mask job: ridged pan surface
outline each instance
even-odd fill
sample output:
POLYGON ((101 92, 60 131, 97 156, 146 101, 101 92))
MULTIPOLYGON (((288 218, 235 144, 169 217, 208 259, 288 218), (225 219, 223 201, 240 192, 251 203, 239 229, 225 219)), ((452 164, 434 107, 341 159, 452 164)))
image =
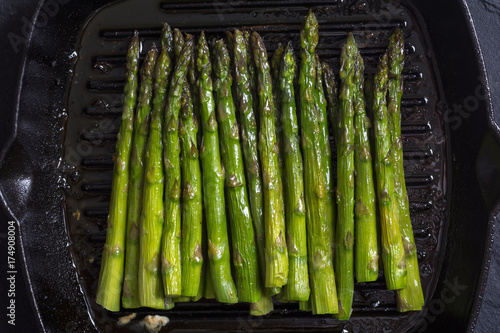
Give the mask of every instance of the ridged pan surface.
POLYGON ((367 1, 349 2, 343 1, 287 2, 272 1, 220 3, 160 3, 132 0, 103 7, 92 15, 82 29, 79 42, 75 48, 77 56, 68 92, 63 159, 74 171, 67 180, 69 188, 65 195, 66 220, 71 242, 70 247, 94 325, 102 332, 129 332, 142 330, 139 323, 146 314, 166 315, 170 320, 163 331, 189 330, 239 331, 289 331, 304 330, 350 332, 413 332, 423 313, 400 313, 396 311, 395 292, 386 290, 382 274, 375 283, 355 284, 353 316, 349 321, 341 322, 329 316, 315 316, 298 310, 298 304, 276 304, 273 314, 262 318, 248 316, 248 305, 241 304, 229 306, 207 301, 179 304, 171 311, 138 310, 136 319, 124 327, 117 324, 118 318, 131 312, 110 313, 95 303, 101 253, 105 239, 112 175, 113 157, 120 120, 124 78, 125 50, 134 29, 138 29, 142 43, 141 58, 159 37, 162 21, 185 32, 197 34, 204 29, 208 36, 224 37, 224 31, 237 27, 258 31, 262 36, 271 56, 279 41, 285 44, 291 40, 298 53, 300 27, 310 7, 319 20, 319 44, 317 50, 321 59, 328 62, 338 74, 340 49, 349 31, 353 32, 365 62, 367 73, 374 73, 379 56, 386 50, 389 36, 395 26, 402 27, 406 40, 406 54, 404 72, 404 90, 402 106, 402 127, 405 171, 424 294, 428 300, 435 288, 441 265, 446 226, 449 188, 448 183, 446 127, 440 115, 444 102, 429 42, 416 11, 410 6, 367 1))

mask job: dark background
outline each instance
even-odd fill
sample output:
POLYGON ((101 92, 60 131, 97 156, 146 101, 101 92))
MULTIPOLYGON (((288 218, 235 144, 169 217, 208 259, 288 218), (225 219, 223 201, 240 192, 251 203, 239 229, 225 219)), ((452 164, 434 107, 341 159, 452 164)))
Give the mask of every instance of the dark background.
MULTIPOLYGON (((23 23, 21 17, 31 18, 37 7, 36 1, 28 0, 7 1, 3 0, 0 4, 0 97, 0 159, 1 161, 15 125, 14 112, 17 101, 17 86, 24 49, 22 45, 16 54, 7 37, 8 33, 12 31, 20 35, 23 23)), ((495 0, 467 0, 472 16, 481 47, 488 76, 496 122, 500 125, 500 53, 497 48, 500 43, 500 4, 495 0)), ((16 253, 16 327, 7 325, 6 309, 7 305, 7 281, 4 275, 7 270, 7 223, 11 218, 7 210, 0 206, 0 328, 0 332, 34 332, 38 330, 38 326, 32 306, 19 252, 19 247, 16 253)), ((497 319, 500 315, 500 227, 495 230, 495 242, 492 250, 490 270, 481 310, 478 319, 475 332, 482 333, 499 331, 497 319)))

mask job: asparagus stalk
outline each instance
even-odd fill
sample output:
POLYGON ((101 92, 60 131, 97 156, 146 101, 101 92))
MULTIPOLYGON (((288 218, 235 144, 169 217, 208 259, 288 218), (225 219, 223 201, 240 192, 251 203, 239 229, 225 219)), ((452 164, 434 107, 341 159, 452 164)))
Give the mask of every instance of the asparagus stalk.
POLYGON ((294 87, 296 65, 292 45, 288 42, 281 64, 279 85, 281 101, 283 134, 282 138, 283 146, 284 174, 283 178, 285 203, 285 213, 289 266, 289 272, 288 283, 283 290, 284 299, 291 301, 308 301, 310 293, 307 257, 306 225, 304 195, 304 187, 302 157, 300 146, 300 141, 294 87))
POLYGON ((230 219, 233 245, 233 266, 235 270, 237 292, 240 301, 253 303, 259 300, 261 296, 260 278, 254 232, 246 188, 243 160, 240 144, 239 128, 236 118, 235 108, 232 96, 232 77, 229 72, 230 62, 229 54, 223 39, 217 41, 214 47, 214 63, 213 67, 215 75, 214 89, 220 127, 222 154, 224 164, 229 215, 230 219))
POLYGON ((318 119, 320 130, 320 140, 323 159, 323 169, 326 194, 327 220, 329 228, 325 230, 325 234, 331 240, 332 248, 334 248, 334 232, 336 216, 337 212, 336 211, 335 188, 332 161, 332 154, 328 122, 327 107, 327 103, 323 87, 323 73, 321 63, 317 54, 315 54, 316 64, 316 80, 314 92, 315 99, 318 110, 318 119))
POLYGON ((174 57, 174 38, 171 27, 170 27, 168 23, 163 23, 162 31, 160 39, 160 42, 162 50, 165 49, 168 56, 173 67, 174 57))
MULTIPOLYGON (((266 266, 265 249, 266 245, 265 240, 264 204, 263 200, 261 166, 258 148, 258 130, 259 118, 258 116, 259 108, 257 88, 257 75, 250 42, 251 33, 247 30, 242 32, 245 39, 245 47, 247 55, 249 92, 247 98, 248 105, 253 107, 246 112, 242 112, 243 121, 242 122, 243 132, 242 130, 243 152, 247 169, 247 173, 252 175, 247 177, 249 183, 250 201, 250 207, 252 211, 252 216, 257 242, 262 279, 262 285, 265 285, 266 266), (245 153, 245 146, 248 142, 249 151, 245 153), (251 114, 249 110, 253 110, 251 114)), ((266 309, 269 313, 273 310, 272 301, 266 301, 261 299, 260 304, 255 304, 259 313, 266 309)), ((278 287, 264 289, 267 298, 279 294, 282 289, 278 287)), ((252 311, 253 304, 250 304, 250 315, 252 311)), ((239 78, 237 75, 236 79, 238 82, 239 78)))
POLYGON ((251 34, 251 43, 258 80, 259 107, 260 119, 259 147, 262 166, 263 182, 265 231, 266 270, 265 287, 281 287, 287 283, 288 275, 288 256, 285 238, 285 227, 281 172, 279 164, 279 146, 276 135, 275 126, 275 112, 272 93, 272 85, 267 53, 262 38, 256 31, 251 34))
POLYGON ((354 112, 353 103, 355 87, 354 76, 358 50, 353 35, 349 33, 347 40, 342 49, 340 61, 341 65, 340 73, 341 85, 339 113, 339 126, 337 153, 337 188, 338 220, 336 232, 336 268, 337 286, 339 294, 339 313, 337 317, 342 320, 349 319, 352 311, 352 303, 354 288, 354 192, 355 181, 354 176, 355 171, 354 164, 354 112))
MULTIPOLYGON (((156 136, 161 140, 162 134, 163 112, 166 101, 166 93, 168 86, 168 80, 173 66, 167 49, 172 46, 172 33, 169 25, 164 23, 161 38, 161 52, 157 59, 156 65, 154 71, 154 88, 151 123, 151 132, 147 143, 146 154, 151 150, 159 149, 160 154, 158 158, 162 159, 163 144, 160 142, 158 147, 153 145, 152 138, 156 136)), ((127 236, 134 241, 127 243, 124 288, 122 296, 122 303, 124 308, 135 308, 140 306, 138 295, 138 284, 140 245, 139 240, 141 236, 139 225, 134 224, 135 230, 127 236)), ((143 189, 142 185, 139 189, 131 191, 129 198, 129 214, 137 204, 132 204, 132 197, 142 206, 143 196, 143 189)), ((145 222, 151 222, 150 227, 162 234, 158 229, 158 225, 154 223, 155 216, 147 215, 152 219, 145 222)), ((151 249, 159 248, 160 237, 152 239, 155 243, 151 245, 151 249)), ((157 210, 161 211, 161 217, 159 221, 163 224, 163 199, 161 199, 161 207, 157 210)), ((135 167, 137 174, 142 174, 142 162, 135 167)), ((163 178, 158 184, 163 190, 163 178)), ((161 165, 161 175, 163 175, 163 165, 161 165)), ((148 203, 144 209, 150 208, 148 203)), ((131 189, 135 188, 131 182, 131 189)), ((163 198, 163 192, 160 197, 163 198)), ((163 228, 161 224, 159 228, 163 228)))
POLYGON ((126 84, 124 90, 124 97, 122 121, 117 139, 115 161, 113 172, 112 189, 110 201, 110 208, 108 217, 106 241, 104 246, 96 298, 96 303, 111 311, 118 311, 120 307, 120 298, 122 290, 123 274, 125 262, 125 246, 127 230, 129 235, 131 227, 127 229, 127 212, 130 160, 133 130, 134 110, 137 98, 139 49, 139 40, 137 31, 135 31, 127 51, 127 63, 126 84))
POLYGON ((175 28, 173 32, 173 50, 175 57, 176 63, 178 63, 180 59, 180 55, 184 45, 184 37, 182 33, 179 29, 175 28))
MULTIPOLYGON (((156 105, 154 124, 152 124, 150 137, 148 139, 149 126, 149 114, 150 106, 148 101, 142 105, 140 96, 136 117, 136 125, 134 135, 135 150, 133 154, 132 161, 136 160, 135 153, 138 157, 135 163, 136 170, 131 169, 144 177, 141 183, 142 190, 131 186, 129 190, 141 196, 137 199, 142 201, 142 210, 140 228, 140 254, 138 272, 139 300, 141 306, 163 309, 165 304, 161 278, 160 261, 161 235, 163 224, 163 198, 164 184, 162 158, 163 147, 161 141, 162 136, 161 115, 161 105, 156 105)), ((144 91, 144 98, 150 101, 152 96, 152 72, 157 50, 153 48, 146 58, 145 65, 149 63, 149 67, 142 67, 150 73, 141 77, 141 95, 144 91), (142 90, 143 85, 146 90, 142 90)), ((133 207, 129 204, 129 209, 133 207)))
POLYGON ((301 65, 299 73, 300 100, 300 120, 303 156, 306 214, 307 237, 311 294, 310 298, 312 311, 316 314, 338 313, 338 304, 332 253, 331 226, 328 221, 327 196, 325 181, 323 152, 319 138, 321 134, 317 107, 314 98, 314 93, 316 78, 316 68, 315 49, 318 42, 318 23, 312 11, 310 11, 301 30, 301 65))
POLYGON ((181 266, 182 288, 182 295, 192 297, 196 296, 200 285, 201 271, 203 263, 202 240, 202 184, 200 165, 198 158, 197 138, 198 126, 193 110, 191 91, 185 82, 183 94, 181 100, 181 112, 179 128, 179 136, 181 140, 181 164, 183 191, 182 196, 182 233, 181 244, 182 262, 181 266))
POLYGON ((204 204, 207 229, 209 269, 213 289, 218 301, 226 303, 237 303, 236 290, 231 272, 230 257, 225 209, 224 186, 224 173, 221 163, 219 145, 218 126, 215 113, 215 107, 213 97, 213 85, 211 77, 212 67, 208 46, 203 31, 198 42, 197 68, 199 72, 199 77, 197 86, 199 93, 200 111, 203 133, 200 154, 203 171, 204 204))
MULTIPOLYGON (((253 103, 254 99, 253 94, 255 90, 254 77, 253 78, 254 70, 249 42, 249 34, 235 29, 233 35, 233 50, 235 71, 236 98, 235 98, 240 118, 241 130, 241 141, 245 167, 245 171, 250 208, 256 239, 257 250, 259 262, 261 285, 265 284, 264 277, 266 268, 265 261, 265 245, 264 228, 262 183, 257 142, 257 123, 254 111, 259 103, 253 103)), ((250 305, 250 315, 264 315, 273 310, 273 306, 271 294, 275 294, 271 290, 262 288, 262 295, 259 301, 250 305)))
POLYGON ((403 312, 415 310, 421 310, 424 303, 423 291, 421 286, 418 262, 410 216, 408 199, 404 175, 403 158, 403 152, 401 134, 401 101, 403 90, 402 70, 404 65, 404 38, 401 29, 397 28, 389 39, 389 46, 388 50, 389 58, 388 101, 388 107, 389 127, 392 138, 392 145, 391 150, 393 154, 394 166, 395 193, 398 204, 398 211, 400 220, 400 228, 403 239, 403 245, 405 250, 405 254, 407 273, 407 287, 396 292, 396 297, 399 311, 403 312))
MULTIPOLYGON (((324 145, 323 153, 324 164, 325 184, 327 192, 327 198, 328 218, 332 226, 335 226, 336 212, 336 204, 334 196, 335 185, 333 179, 332 153, 330 141, 330 133, 328 123, 327 101, 325 97, 325 92, 323 86, 323 68, 321 63, 317 54, 316 55, 316 76, 315 97, 316 103, 319 109, 319 122, 321 133, 322 146, 324 145)), ((333 236, 333 230, 332 232, 332 238, 333 236)))
POLYGON ((380 59, 376 75, 374 79, 373 109, 374 117, 375 149, 375 166, 377 181, 377 192, 380 221, 382 257, 383 261, 385 278, 388 290, 395 290, 407 287, 406 274, 406 266, 405 253, 400 229, 399 220, 398 205, 394 190, 394 183, 393 154, 391 150, 391 137, 388 122, 388 113, 386 104, 388 73, 388 55, 386 52, 380 59))
POLYGON ((354 78, 354 118, 355 140, 355 168, 356 172, 355 187, 355 218, 356 240, 355 246, 356 278, 358 282, 366 282, 375 281, 378 277, 378 264, 379 260, 377 234, 376 215, 376 204, 370 143, 368 130, 371 126, 371 120, 366 116, 363 88, 364 78, 363 80, 364 63, 360 54, 358 52, 354 78))
POLYGON ((163 229, 162 240, 162 263, 163 283, 165 295, 171 297, 182 295, 181 246, 181 210, 180 206, 181 186, 180 147, 178 127, 178 117, 181 106, 181 98, 185 77, 192 53, 192 48, 190 45, 194 42, 190 36, 187 40, 181 52, 172 76, 169 90, 168 101, 165 109, 164 148, 165 182, 165 225, 163 229))
POLYGON ((140 254, 139 240, 140 236, 141 223, 140 219, 142 210, 143 199, 144 170, 143 167, 149 128, 149 117, 151 101, 153 94, 153 74, 152 72, 156 62, 157 52, 155 45, 149 52, 141 69, 141 83, 136 114, 134 121, 134 130, 132 142, 133 148, 130 163, 130 176, 127 218, 127 237, 125 257, 125 266, 122 303, 124 308, 136 308, 140 306, 139 302, 138 285, 138 270, 140 254))

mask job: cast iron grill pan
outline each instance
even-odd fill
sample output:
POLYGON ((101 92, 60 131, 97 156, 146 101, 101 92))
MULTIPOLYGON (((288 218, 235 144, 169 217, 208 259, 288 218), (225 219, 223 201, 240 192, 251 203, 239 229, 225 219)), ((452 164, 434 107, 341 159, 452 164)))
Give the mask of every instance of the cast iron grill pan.
POLYGON ((139 331, 139 321, 147 314, 166 315, 170 320, 164 331, 217 330, 221 331, 250 330, 276 331, 301 330, 352 332, 411 331, 422 315, 418 312, 402 314, 396 311, 395 292, 387 291, 382 273, 376 283, 356 283, 352 319, 342 323, 329 316, 315 316, 298 310, 298 304, 275 304, 275 312, 264 318, 248 317, 248 304, 225 305, 203 299, 196 303, 179 303, 171 311, 158 311, 142 308, 137 310, 137 319, 127 326, 117 326, 117 319, 133 311, 113 313, 104 310, 94 302, 100 266, 100 259, 105 238, 116 136, 120 125, 121 105, 124 80, 125 50, 134 29, 138 29, 142 45, 141 60, 154 41, 158 45, 161 23, 165 21, 184 32, 196 34, 204 30, 209 37, 224 37, 224 31, 237 27, 259 31, 271 56, 279 41, 285 45, 291 39, 298 55, 300 26, 310 7, 318 17, 320 38, 317 51, 321 59, 327 61, 338 74, 340 49, 349 31, 353 32, 366 65, 365 73, 374 73, 379 56, 385 51, 390 33, 397 26, 402 27, 406 40, 406 60, 403 72, 405 81, 402 105, 402 126, 405 172, 424 295, 427 301, 435 288, 441 265, 448 203, 446 128, 440 114, 444 104, 438 76, 431 60, 432 51, 416 10, 408 5, 382 5, 377 1, 358 2, 354 5, 339 1, 290 2, 286 7, 276 1, 220 3, 162 3, 146 4, 139 0, 133 0, 104 7, 98 10, 81 30, 79 42, 75 50, 77 57, 68 93, 63 158, 71 170, 66 179, 69 187, 65 194, 65 215, 71 242, 70 247, 94 325, 101 331, 139 331))

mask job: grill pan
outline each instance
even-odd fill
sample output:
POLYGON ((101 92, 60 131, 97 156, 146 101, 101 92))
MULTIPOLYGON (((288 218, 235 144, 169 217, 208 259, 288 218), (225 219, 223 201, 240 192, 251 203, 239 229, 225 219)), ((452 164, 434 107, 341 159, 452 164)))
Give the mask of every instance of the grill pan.
MULTIPOLYGON (((344 332, 467 331, 473 328, 481 294, 481 273, 486 271, 491 232, 488 212, 492 211, 492 203, 483 197, 474 172, 477 150, 486 132, 490 132, 487 99, 478 99, 478 107, 466 117, 447 106, 457 104, 466 106, 468 97, 477 95, 477 87, 481 87, 481 64, 471 35, 468 30, 465 7, 453 1, 443 1, 438 5, 429 1, 257 1, 172 3, 131 1, 58 4, 58 13, 41 29, 34 29, 26 58, 18 111, 17 134, 1 164, 0 183, 4 202, 19 223, 22 246, 34 303, 43 330, 77 332, 137 331, 139 320, 147 314, 163 314, 171 319, 164 331, 313 331, 344 332), (338 71, 338 56, 348 31, 353 31, 369 72, 373 72, 378 58, 385 50, 390 32, 398 25, 403 29, 406 39, 405 85, 402 105, 405 169, 426 305, 424 311, 404 314, 396 312, 394 292, 386 291, 382 275, 376 283, 356 284, 353 316, 349 322, 340 322, 328 316, 311 316, 292 304, 276 304, 274 313, 264 318, 249 317, 246 304, 228 306, 206 301, 182 304, 165 313, 142 308, 132 325, 118 327, 117 318, 130 312, 114 313, 105 311, 94 302, 108 210, 114 148, 120 120, 126 45, 134 29, 139 29, 143 55, 159 37, 161 22, 166 21, 185 32, 198 33, 203 29, 210 36, 223 36, 223 31, 235 27, 245 27, 260 32, 271 55, 278 42, 294 41, 296 49, 300 27, 309 7, 316 13, 320 26, 319 56, 338 71), (441 6, 457 21, 450 28, 438 13, 441 6)), ((43 5, 38 15, 48 13, 43 5)))

